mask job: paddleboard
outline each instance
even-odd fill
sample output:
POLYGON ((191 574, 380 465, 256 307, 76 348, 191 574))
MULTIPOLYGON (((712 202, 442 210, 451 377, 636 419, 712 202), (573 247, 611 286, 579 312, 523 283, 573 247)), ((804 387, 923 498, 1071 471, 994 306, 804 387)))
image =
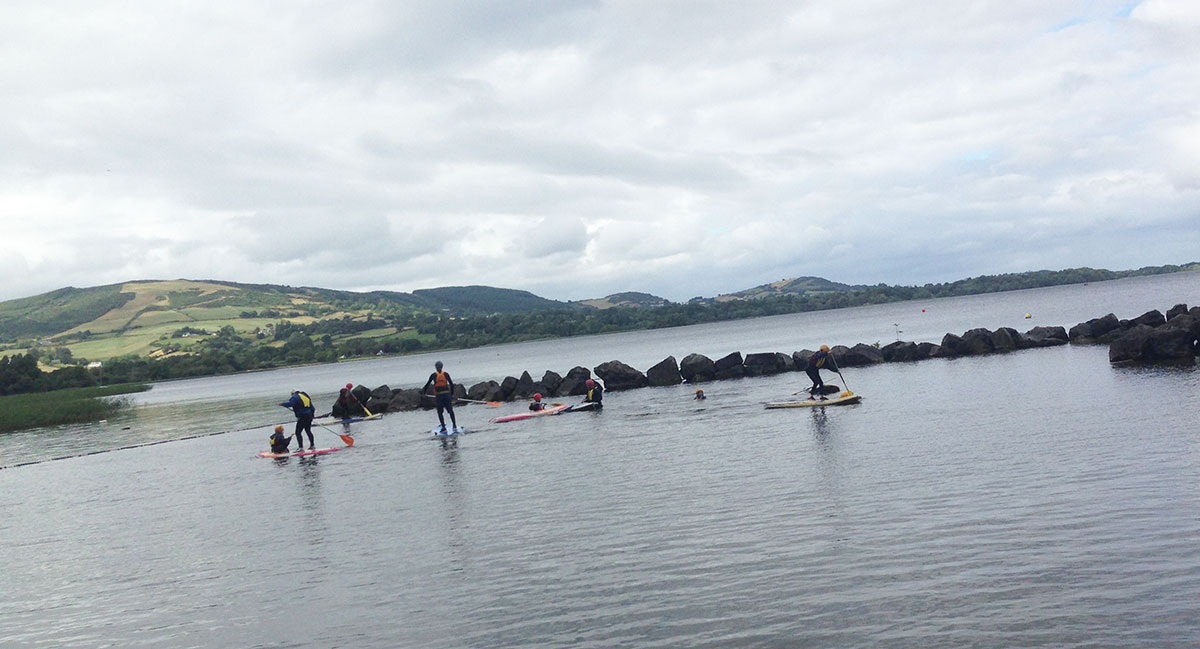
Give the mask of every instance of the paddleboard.
POLYGON ((441 425, 434 427, 430 432, 435 437, 447 437, 462 434, 466 432, 465 427, 461 426, 452 429, 448 428, 444 430, 441 425))
POLYGON ((531 411, 510 415, 492 418, 488 423, 500 423, 530 419, 536 417, 557 414, 571 408, 566 403, 554 406, 548 407, 540 411, 531 411))
POLYGON ((847 395, 823 400, 817 399, 811 399, 802 401, 769 403, 764 406, 768 409, 787 408, 819 407, 826 406, 847 405, 857 403, 861 401, 862 397, 856 394, 847 395))
POLYGON ((304 450, 291 452, 275 453, 268 451, 258 452, 257 457, 266 458, 301 457, 305 456, 325 454, 343 450, 349 446, 304 450))
POLYGON ((577 412, 584 411, 593 410, 597 404, 594 402, 582 402, 584 403, 575 404, 568 407, 562 412, 577 412))

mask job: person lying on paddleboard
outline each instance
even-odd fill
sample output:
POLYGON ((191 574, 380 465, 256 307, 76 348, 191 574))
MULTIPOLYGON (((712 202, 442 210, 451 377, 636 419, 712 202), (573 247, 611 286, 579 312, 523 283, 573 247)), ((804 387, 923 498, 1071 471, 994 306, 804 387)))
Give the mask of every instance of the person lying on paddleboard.
POLYGON ((287 453, 292 436, 283 436, 284 427, 278 424, 270 438, 270 447, 272 453, 287 453))
POLYGON ((593 409, 598 410, 602 408, 603 388, 600 384, 592 379, 587 379, 585 385, 588 389, 583 403, 594 403, 593 409))
POLYGON ((810 357, 806 371, 813 384, 808 391, 810 396, 815 396, 819 394, 822 400, 826 399, 823 392, 824 383, 820 375, 820 370, 825 369, 834 372, 838 372, 838 368, 828 346, 826 345, 821 345, 819 350, 810 357))
POLYGON ((311 399, 305 392, 298 390, 293 390, 291 397, 288 401, 278 404, 292 410, 296 418, 296 426, 294 436, 299 447, 297 450, 303 450, 303 441, 302 432, 307 432, 310 449, 315 449, 315 442, 311 427, 315 412, 315 408, 311 399))
POLYGON ((443 364, 440 360, 435 362, 435 372, 431 375, 421 390, 421 394, 425 395, 430 385, 434 385, 434 394, 437 413, 442 430, 446 430, 443 411, 448 411, 451 418, 452 426, 456 430, 457 426, 453 406, 453 398, 454 384, 448 373, 443 371, 443 364))
POLYGON ((540 411, 545 409, 545 404, 541 402, 542 396, 539 392, 533 395, 533 401, 529 405, 529 411, 540 411))

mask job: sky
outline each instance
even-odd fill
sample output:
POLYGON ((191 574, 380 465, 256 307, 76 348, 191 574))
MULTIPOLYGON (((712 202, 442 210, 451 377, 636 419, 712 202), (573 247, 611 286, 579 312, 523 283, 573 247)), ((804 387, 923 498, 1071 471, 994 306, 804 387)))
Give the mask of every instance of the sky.
POLYGON ((849 284, 917 285, 991 274, 1087 266, 1117 270, 1200 260, 1200 3, 1191 0, 916 3, 909 0, 767 1, 588 0, 455 2, 451 0, 111 2, 50 0, 0 3, 0 300, 140 279, 206 279, 357 290, 398 290, 477 284, 526 290, 552 299, 577 300, 639 290, 678 301, 731 292, 786 278, 814 275, 849 284))

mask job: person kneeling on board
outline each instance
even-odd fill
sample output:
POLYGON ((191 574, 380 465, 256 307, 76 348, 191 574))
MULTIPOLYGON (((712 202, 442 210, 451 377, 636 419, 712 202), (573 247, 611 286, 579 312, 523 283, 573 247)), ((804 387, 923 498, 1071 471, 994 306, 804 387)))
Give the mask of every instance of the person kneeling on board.
POLYGON ((600 384, 592 379, 587 379, 585 383, 587 390, 583 403, 594 403, 593 409, 598 410, 602 408, 603 388, 600 384))
POLYGON ((271 453, 287 453, 292 436, 283 436, 284 427, 278 424, 270 438, 271 453))
POLYGON ((820 370, 825 369, 834 372, 838 372, 838 368, 828 346, 826 345, 821 345, 820 349, 811 356, 805 371, 813 383, 808 392, 810 396, 815 396, 819 394, 821 400, 825 400, 824 391, 824 383, 820 375, 820 370))
POLYGON ((533 396, 533 401, 529 405, 529 411, 541 411, 545 409, 545 404, 541 402, 542 396, 540 393, 535 393, 533 396))
POLYGON ((278 404, 292 410, 296 418, 296 426, 294 436, 299 447, 297 450, 303 450, 303 443, 302 432, 307 432, 310 449, 315 449, 315 442, 311 427, 315 413, 315 409, 312 400, 305 392, 298 390, 293 390, 291 397, 288 401, 278 404))

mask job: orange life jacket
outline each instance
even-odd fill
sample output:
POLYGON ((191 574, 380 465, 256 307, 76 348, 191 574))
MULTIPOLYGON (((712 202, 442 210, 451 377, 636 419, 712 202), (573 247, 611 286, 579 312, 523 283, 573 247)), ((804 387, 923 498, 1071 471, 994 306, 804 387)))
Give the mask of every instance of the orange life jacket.
POLYGON ((443 371, 435 371, 434 376, 435 376, 434 385, 435 394, 446 393, 450 391, 449 386, 449 382, 447 373, 443 371))

